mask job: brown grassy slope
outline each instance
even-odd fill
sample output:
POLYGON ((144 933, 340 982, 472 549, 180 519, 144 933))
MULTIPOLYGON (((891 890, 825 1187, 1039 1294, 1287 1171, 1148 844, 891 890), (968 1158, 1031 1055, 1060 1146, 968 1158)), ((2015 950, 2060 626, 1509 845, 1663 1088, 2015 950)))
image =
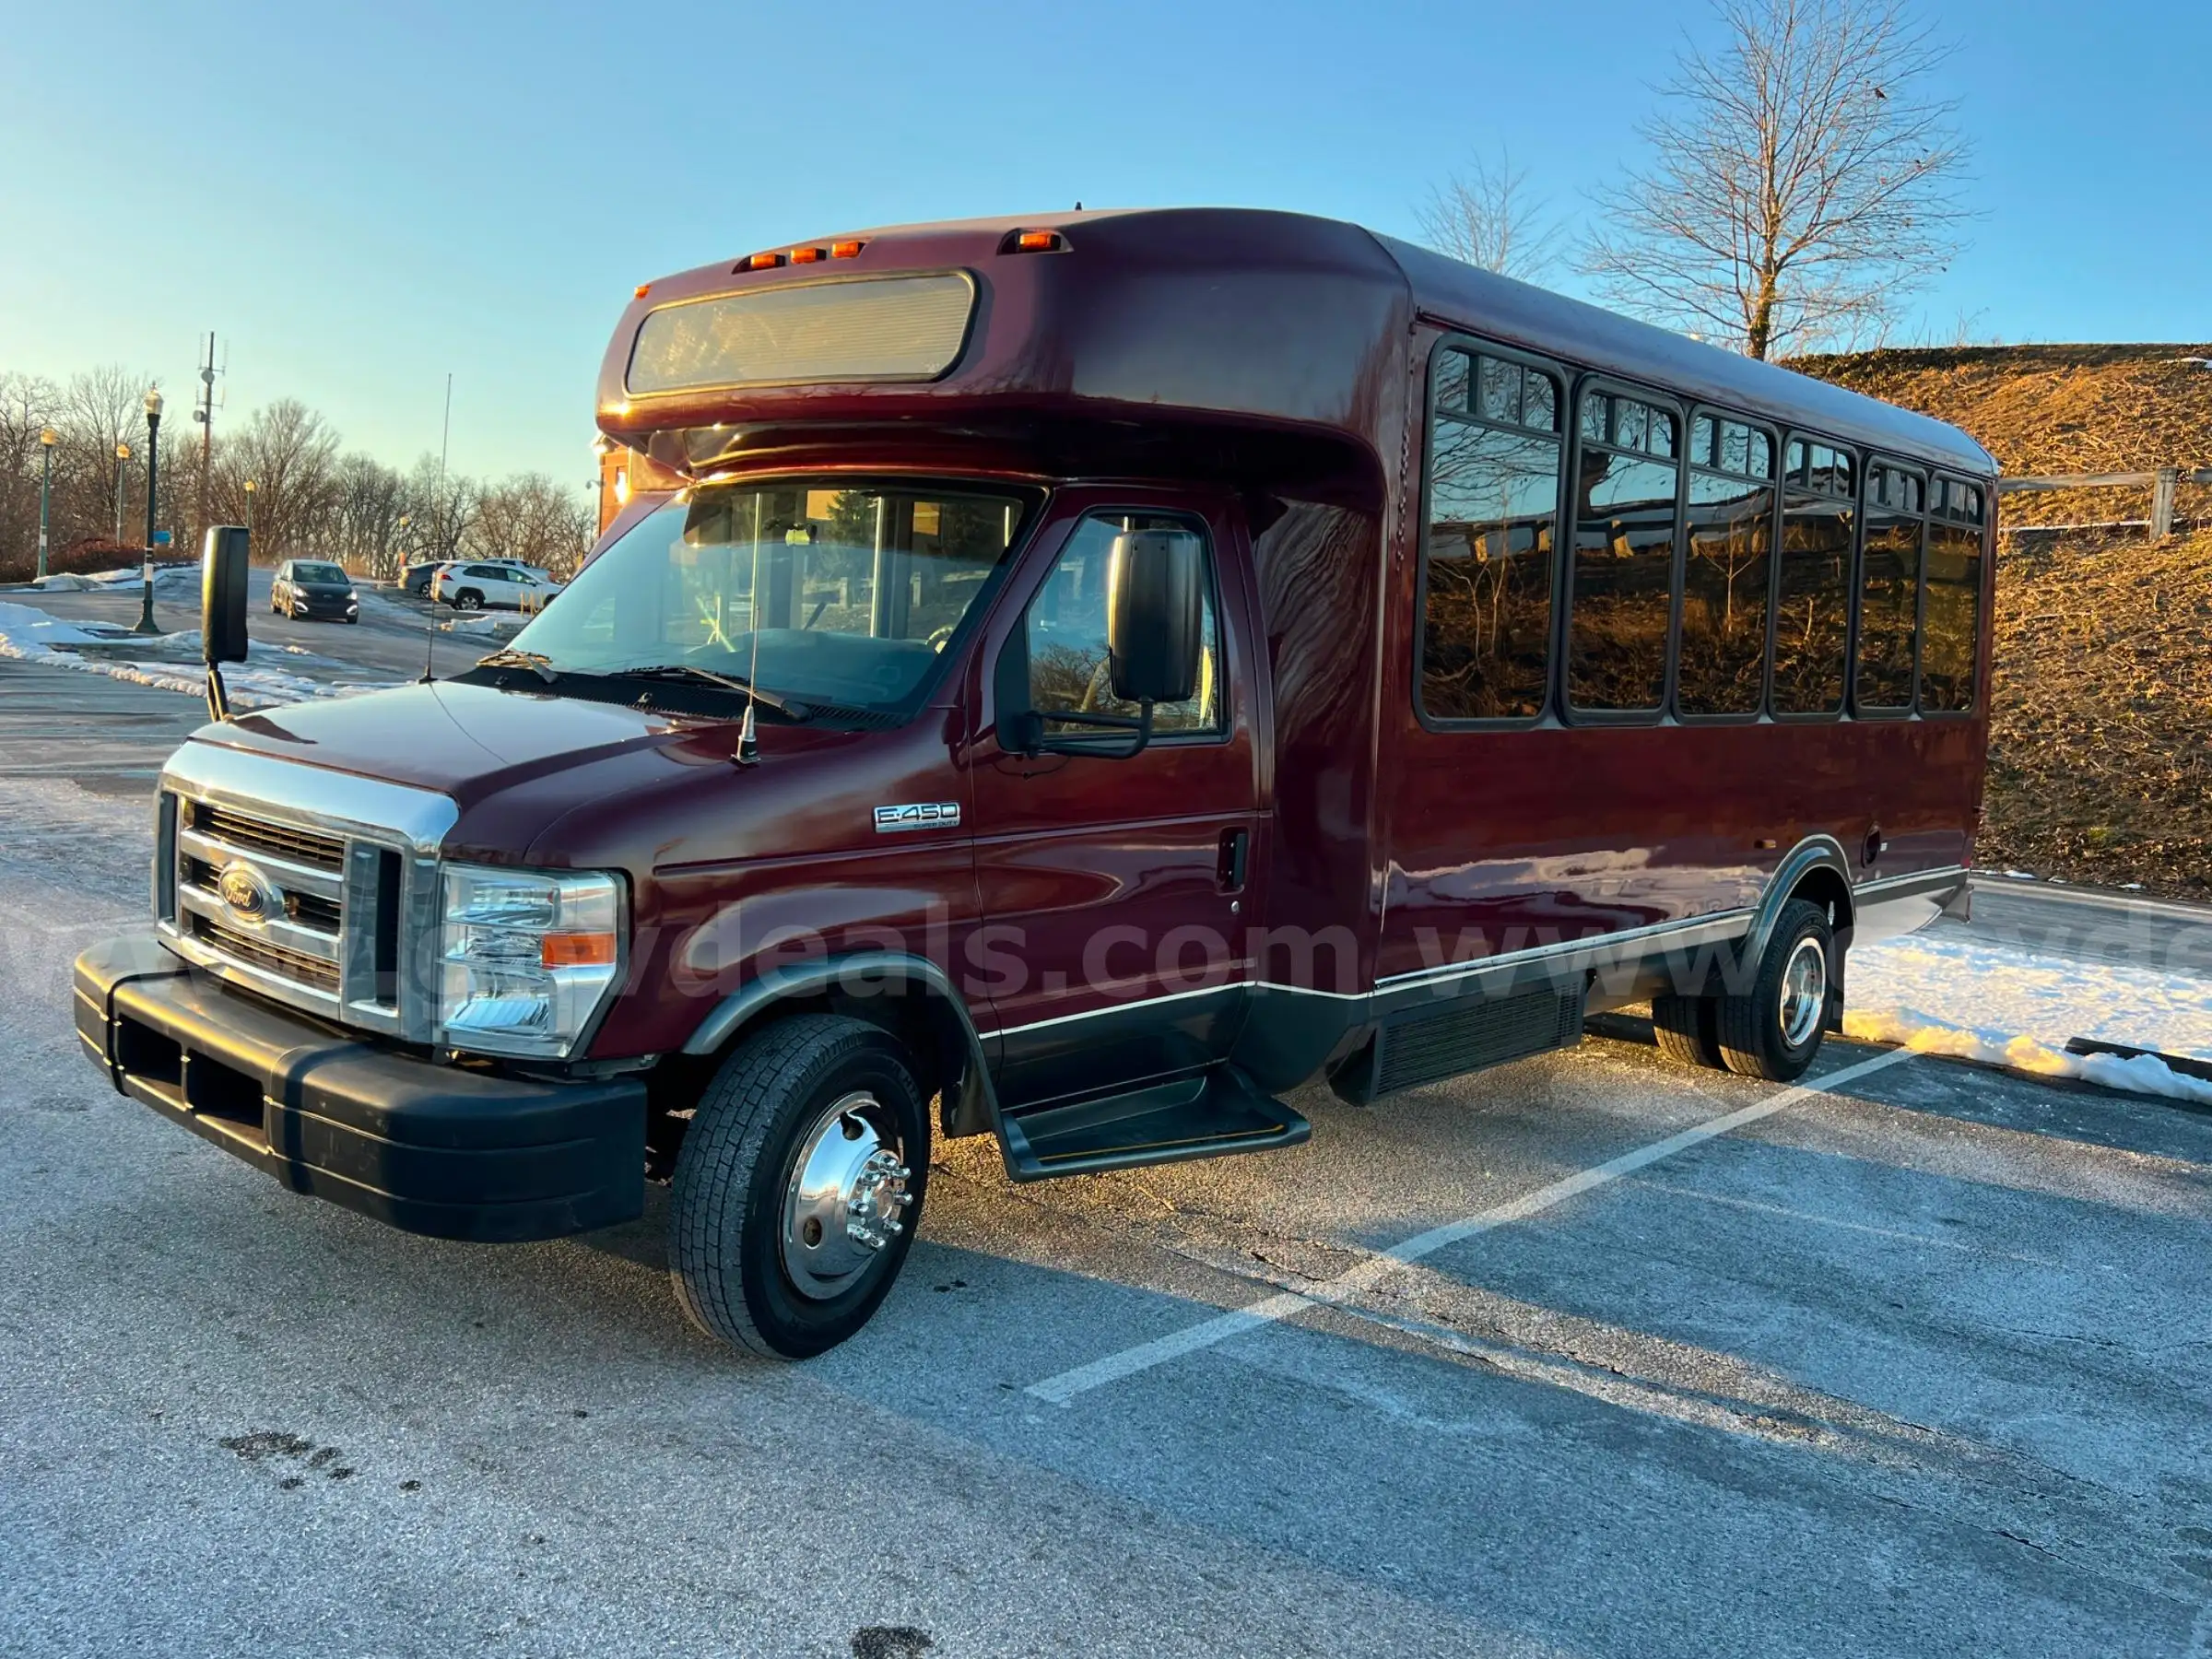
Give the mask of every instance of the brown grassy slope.
POLYGON ((2137 534, 2100 546, 2084 536, 2040 551, 2008 550, 2000 560, 1991 754, 1978 863, 2112 886, 2132 881, 2176 896, 2212 900, 2212 533, 2152 548, 2137 534))
MULTIPOLYGON (((2194 539, 2151 547, 2139 532, 2005 539, 2000 547, 1991 761, 1978 862, 2078 881, 2143 884, 2154 891, 2212 900, 2212 490, 2183 488, 2179 509, 2206 527, 2194 539)), ((2212 466, 2212 372, 2180 359, 2212 357, 2212 346, 2145 345, 1991 347, 1897 351, 1800 359, 1792 367, 1953 422, 1974 433, 2013 475, 2212 466)), ((2000 520, 2016 525, 2146 517, 2148 491, 2102 490, 2006 499, 2000 520)))
MULTIPOLYGON (((2212 371, 2183 359, 2212 358, 2208 345, 2055 345, 1900 350, 1798 359, 1789 367, 1951 422, 1974 434, 2011 476, 2212 467, 2212 371)), ((2107 489, 2006 497, 2001 517, 2008 524, 2077 524, 2147 517, 2149 490, 2107 489)), ((2183 515, 2212 521, 2212 490, 2183 487, 2177 500, 2183 515)))

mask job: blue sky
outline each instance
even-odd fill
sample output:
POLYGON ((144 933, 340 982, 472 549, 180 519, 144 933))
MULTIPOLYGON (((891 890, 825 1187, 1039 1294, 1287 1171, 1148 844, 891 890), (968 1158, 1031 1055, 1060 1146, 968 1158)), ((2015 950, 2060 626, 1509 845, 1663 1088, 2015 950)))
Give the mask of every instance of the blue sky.
MULTIPOLYGON (((638 280, 801 236, 903 220, 1086 206, 1228 203, 1336 215, 1406 236, 1431 182, 1502 145, 1571 222, 1586 211, 1583 192, 1620 167, 1683 32, 1708 29, 1703 4, 1588 0, 1573 4, 1156 0, 1105 4, 724 4, 672 7, 548 4, 67 4, 6 0, 0 62, 0 368, 60 376, 97 361, 142 365, 187 393, 196 335, 215 327, 229 347, 230 419, 267 398, 294 394, 326 413, 346 439, 402 465, 437 444, 445 373, 454 373, 453 460, 461 471, 589 473, 591 386, 608 328, 638 280)), ((1943 73, 1975 148, 1972 246, 1918 308, 1927 332, 2025 339, 2204 340, 2212 334, 2212 220, 2200 197, 2211 137, 2212 8, 2200 0, 1925 0, 1924 14, 1965 46, 1943 73)))

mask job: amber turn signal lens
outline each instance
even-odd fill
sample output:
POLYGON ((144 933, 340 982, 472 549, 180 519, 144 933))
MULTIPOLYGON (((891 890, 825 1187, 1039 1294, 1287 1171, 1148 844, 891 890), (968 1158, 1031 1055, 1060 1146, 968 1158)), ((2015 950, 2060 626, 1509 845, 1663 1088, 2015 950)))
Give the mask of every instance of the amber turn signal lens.
POLYGON ((859 240, 835 241, 830 247, 831 257, 841 259, 856 257, 866 243, 859 240))
POLYGON ((752 255, 745 262, 747 268, 757 270, 778 267, 784 263, 785 255, 780 253, 764 253, 752 255))
POLYGON ((642 283, 635 286, 633 297, 637 299, 641 299, 647 296, 650 291, 651 283, 642 283))
POLYGON ((616 959, 616 937, 612 932, 593 933, 555 933, 543 935, 541 942, 541 965, 548 969, 577 967, 612 966, 616 959))
POLYGON ((817 263, 824 258, 824 251, 818 247, 800 247, 792 249, 789 255, 790 262, 794 265, 817 263))

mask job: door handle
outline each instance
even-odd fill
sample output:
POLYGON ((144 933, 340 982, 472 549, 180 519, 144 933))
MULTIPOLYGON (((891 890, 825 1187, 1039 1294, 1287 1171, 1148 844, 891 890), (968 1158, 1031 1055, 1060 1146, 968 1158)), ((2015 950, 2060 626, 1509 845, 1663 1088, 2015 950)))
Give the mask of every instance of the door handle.
POLYGON ((1251 831, 1241 828, 1226 830, 1220 836, 1217 871, 1219 888, 1226 893, 1237 893, 1242 890, 1246 882, 1251 831))

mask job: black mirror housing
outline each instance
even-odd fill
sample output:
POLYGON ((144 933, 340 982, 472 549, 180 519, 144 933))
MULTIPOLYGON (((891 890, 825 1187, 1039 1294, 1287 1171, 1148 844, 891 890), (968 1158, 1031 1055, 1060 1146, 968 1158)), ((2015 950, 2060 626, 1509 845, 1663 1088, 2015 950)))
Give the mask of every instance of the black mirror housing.
POLYGON ((1195 533, 1174 530, 1124 532, 1115 537, 1109 558, 1108 639, 1112 692, 1122 701, 1144 704, 1179 702, 1195 694, 1203 651, 1203 601, 1204 542, 1195 533))
POLYGON ((248 651, 247 616, 250 533, 244 526, 220 525, 207 528, 204 547, 202 579, 202 628, 204 662, 211 667, 223 663, 246 661, 248 651))

